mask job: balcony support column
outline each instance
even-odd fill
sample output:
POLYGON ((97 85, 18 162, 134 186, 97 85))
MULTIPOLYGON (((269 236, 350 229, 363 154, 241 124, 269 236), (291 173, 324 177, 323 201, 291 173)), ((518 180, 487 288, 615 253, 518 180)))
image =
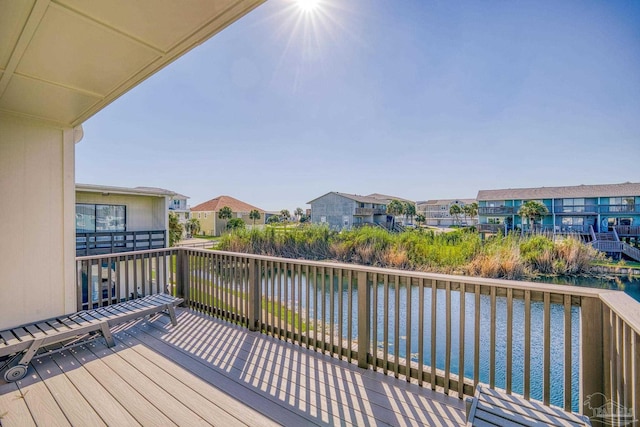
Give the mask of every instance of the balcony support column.
POLYGON ((364 369, 368 369, 369 365, 368 359, 370 339, 371 321, 371 309, 370 292, 367 280, 367 273, 365 272, 359 271, 357 275, 357 287, 358 309, 357 317, 358 319, 358 342, 357 346, 358 350, 358 366, 364 369))

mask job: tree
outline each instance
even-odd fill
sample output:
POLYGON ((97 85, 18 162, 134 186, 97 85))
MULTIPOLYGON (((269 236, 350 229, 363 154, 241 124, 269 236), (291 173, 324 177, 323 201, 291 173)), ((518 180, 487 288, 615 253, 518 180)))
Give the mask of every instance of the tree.
POLYGON ((191 218, 187 221, 186 226, 187 232, 192 236, 196 235, 197 234, 201 231, 201 226, 199 220, 196 218, 191 218))
POLYGON ((394 216, 393 220, 395 223, 395 217, 399 215, 402 215, 404 211, 404 207, 402 203, 400 201, 396 200, 392 200, 387 206, 387 214, 394 216))
POLYGON ((420 226, 425 223, 426 219, 426 217, 424 214, 420 213, 419 212, 416 216, 416 221, 420 226))
POLYGON ((227 221, 231 219, 233 215, 233 213, 230 207, 226 206, 224 206, 219 210, 218 214, 218 218, 225 221, 225 227, 226 229, 227 221))
POLYGON ((478 215, 478 206, 477 202, 474 202, 467 205, 465 205, 466 213, 469 217, 473 219, 474 218, 478 215))
POLYGON ((175 244, 181 240, 184 229, 182 224, 179 223, 178 216, 173 212, 169 212, 169 246, 175 246, 175 244))
POLYGON ((457 222, 459 226, 460 222, 460 216, 463 212, 462 208, 457 203, 451 205, 449 211, 450 215, 454 218, 454 224, 457 222))
POLYGON ((276 215, 272 215, 267 219, 267 223, 270 224, 275 224, 280 222, 280 217, 276 215))
POLYGON ((261 218, 261 214, 260 213, 257 209, 254 209, 250 211, 249 216, 249 220, 250 218, 253 222, 253 226, 255 226, 255 222, 261 218))
POLYGON ((416 207, 414 203, 409 202, 405 202, 403 205, 403 209, 404 213, 407 218, 408 223, 410 219, 411 224, 413 222, 413 218, 416 214, 416 207))
POLYGON ((229 220, 228 221, 226 227, 227 229, 232 231, 232 232, 239 229, 244 229, 245 225, 244 221, 240 218, 233 218, 229 220))
POLYGON ((290 212, 286 209, 282 209, 280 212, 280 216, 282 221, 285 222, 289 220, 291 216, 290 212))
POLYGON ((299 207, 297 207, 294 212, 295 215, 298 221, 300 222, 300 220, 303 216, 304 215, 304 211, 299 207))
POLYGON ((535 232, 535 220, 547 214, 548 214, 548 209, 542 202, 534 200, 530 200, 523 203, 520 207, 517 214, 523 218, 527 218, 529 222, 530 230, 531 232, 535 232))

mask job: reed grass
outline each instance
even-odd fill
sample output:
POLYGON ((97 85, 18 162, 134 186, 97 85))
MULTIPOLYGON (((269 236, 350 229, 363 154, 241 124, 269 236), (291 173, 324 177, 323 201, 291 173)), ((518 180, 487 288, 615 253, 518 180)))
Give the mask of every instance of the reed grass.
POLYGON ((222 236, 218 249, 236 252, 315 260, 328 260, 365 265, 412 270, 471 275, 494 278, 519 279, 536 276, 541 274, 572 275, 588 273, 593 262, 604 259, 600 252, 572 237, 555 243, 545 236, 496 235, 483 242, 478 233, 461 230, 448 233, 436 233, 426 230, 412 230, 395 234, 380 228, 366 227, 340 232, 329 230, 326 226, 307 225, 302 227, 292 228, 285 233, 277 233, 269 228, 262 230, 238 230, 222 236))

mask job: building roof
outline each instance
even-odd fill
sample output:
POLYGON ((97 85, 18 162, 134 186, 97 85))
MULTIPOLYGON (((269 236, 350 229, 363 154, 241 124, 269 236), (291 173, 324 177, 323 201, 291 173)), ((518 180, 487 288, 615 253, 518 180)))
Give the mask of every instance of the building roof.
POLYGON ((619 184, 584 185, 574 186, 525 188, 490 190, 479 190, 476 200, 532 200, 556 198, 578 198, 601 197, 611 197, 640 196, 640 183, 633 183, 628 182, 619 184))
POLYGON ((76 183, 76 191, 85 192, 107 193, 114 194, 142 195, 151 196, 158 196, 156 197, 167 196, 172 197, 178 194, 173 191, 159 188, 149 187, 138 187, 132 188, 100 185, 76 183))
POLYGON ((403 198, 391 195, 387 195, 378 193, 373 193, 366 196, 369 197, 374 198, 379 200, 383 200, 387 202, 389 202, 393 200, 397 200, 403 202, 415 203, 415 201, 410 200, 403 198))
POLYGON ((188 199, 191 197, 183 195, 179 193, 174 192, 170 190, 163 189, 158 187, 148 187, 138 186, 140 187, 135 187, 136 189, 149 190, 155 190, 171 192, 172 194, 172 198, 177 199, 188 199))
POLYGON ((355 201, 361 203, 383 204, 387 204, 386 200, 376 198, 368 196, 364 196, 352 194, 336 192, 329 192, 306 203, 311 204, 317 200, 330 194, 335 194, 355 201))
POLYGON ((476 199, 431 199, 433 200, 421 201, 417 202, 418 205, 447 205, 456 202, 460 202, 466 205, 466 204, 470 204, 476 202, 476 199))
POLYGON ((262 213, 266 212, 259 208, 229 196, 222 195, 191 208, 191 212, 203 211, 212 212, 216 212, 227 205, 234 212, 249 212, 255 209, 262 213))

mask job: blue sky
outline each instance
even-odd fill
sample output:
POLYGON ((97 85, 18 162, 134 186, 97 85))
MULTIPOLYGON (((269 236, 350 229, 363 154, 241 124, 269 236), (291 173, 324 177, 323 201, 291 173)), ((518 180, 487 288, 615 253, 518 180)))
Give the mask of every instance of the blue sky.
POLYGON ((306 202, 330 191, 364 194, 379 192, 416 200, 474 197, 482 189, 631 182, 640 182, 640 1, 435 2, 420 0, 322 0, 314 12, 303 13, 294 0, 270 0, 113 103, 84 124, 85 137, 76 147, 76 182, 96 184, 163 187, 188 195, 192 206, 224 193, 267 210, 306 208, 306 202))

